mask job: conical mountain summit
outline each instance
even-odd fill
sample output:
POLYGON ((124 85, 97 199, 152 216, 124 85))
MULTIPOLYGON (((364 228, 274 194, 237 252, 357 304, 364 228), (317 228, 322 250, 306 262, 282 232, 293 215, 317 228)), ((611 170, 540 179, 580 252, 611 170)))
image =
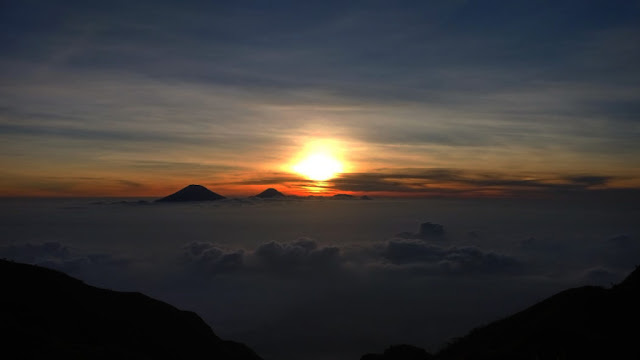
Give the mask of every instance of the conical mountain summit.
POLYGON ((262 198, 281 198, 285 197, 285 195, 279 191, 273 188, 269 188, 256 195, 255 196, 255 197, 262 198))
POLYGON ((192 184, 172 194, 160 199, 155 201, 162 202, 176 202, 199 201, 213 201, 218 200, 225 199, 225 197, 214 192, 210 190, 203 186, 199 185, 192 184))

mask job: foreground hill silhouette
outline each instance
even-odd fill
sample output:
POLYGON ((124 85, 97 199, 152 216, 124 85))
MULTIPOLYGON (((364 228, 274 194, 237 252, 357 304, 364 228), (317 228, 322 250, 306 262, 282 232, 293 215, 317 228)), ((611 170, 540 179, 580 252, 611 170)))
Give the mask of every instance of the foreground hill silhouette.
POLYGON ((181 311, 170 305, 138 293, 117 292, 93 287, 60 272, 36 266, 0 260, 0 333, 3 345, 0 351, 1 358, 22 359, 53 358, 64 359, 183 359, 261 360, 252 350, 242 344, 219 339, 207 324, 193 312, 181 311))
POLYGON ((431 360, 436 358, 427 352, 423 349, 409 345, 403 344, 401 345, 397 345, 391 346, 385 350, 383 354, 368 354, 363 356, 360 360, 392 360, 396 359, 407 360, 431 360))
POLYGON ((225 199, 225 197, 216 193, 211 191, 205 187, 200 185, 196 185, 192 184, 172 194, 160 199, 156 200, 158 202, 177 202, 200 201, 213 201, 218 200, 225 199))
MULTIPOLYGON (((608 289, 600 287, 588 286, 566 290, 509 317, 471 331, 468 335, 456 340, 433 357, 433 359, 459 360, 466 359, 482 360, 498 359, 640 359, 639 333, 640 317, 640 268, 636 268, 623 282, 608 289)), ((416 359, 416 351, 404 353, 387 351, 383 354, 370 354, 363 356, 361 360, 407 360, 416 359)))
POLYGON ((285 196, 284 194, 277 190, 273 188, 269 188, 256 195, 255 196, 255 197, 260 198, 284 198, 285 196))

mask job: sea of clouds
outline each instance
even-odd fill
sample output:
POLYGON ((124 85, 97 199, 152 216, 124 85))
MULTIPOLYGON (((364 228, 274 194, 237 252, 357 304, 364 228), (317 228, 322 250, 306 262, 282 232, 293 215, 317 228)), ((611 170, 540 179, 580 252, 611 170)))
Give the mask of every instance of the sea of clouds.
POLYGON ((456 336, 525 307, 566 288, 588 284, 606 286, 619 281, 640 262, 640 210, 636 205, 611 202, 591 202, 561 203, 549 200, 509 200, 505 199, 337 200, 328 199, 267 201, 246 199, 187 204, 159 204, 131 201, 97 200, 5 199, 0 202, 0 257, 59 269, 90 284, 122 291, 140 291, 183 309, 195 311, 207 321, 219 336, 248 344, 267 360, 310 359, 358 359, 363 353, 379 351, 393 343, 410 343, 434 351, 456 336))

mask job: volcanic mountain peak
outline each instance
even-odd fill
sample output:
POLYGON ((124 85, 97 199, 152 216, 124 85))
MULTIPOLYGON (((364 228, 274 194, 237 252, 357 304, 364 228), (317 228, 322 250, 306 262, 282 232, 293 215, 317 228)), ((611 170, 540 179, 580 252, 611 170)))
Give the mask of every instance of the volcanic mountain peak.
POLYGON ((175 202, 198 201, 211 201, 225 199, 225 197, 216 193, 211 191, 204 186, 192 184, 172 194, 160 199, 155 201, 162 202, 175 202))
POLYGON ((273 188, 268 188, 259 194, 255 195, 255 197, 262 198, 280 198, 285 197, 285 195, 277 190, 273 188))

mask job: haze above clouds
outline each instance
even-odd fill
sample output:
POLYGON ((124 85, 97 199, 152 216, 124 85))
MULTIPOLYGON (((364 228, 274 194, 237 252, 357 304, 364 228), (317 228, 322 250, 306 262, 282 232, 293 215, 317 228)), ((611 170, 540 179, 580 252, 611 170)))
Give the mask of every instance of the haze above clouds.
POLYGON ((5 200, 1 202, 3 240, 0 246, 0 257, 58 268, 91 284, 121 290, 140 291, 181 308, 198 312, 220 336, 246 343, 267 359, 356 359, 365 352, 375 351, 393 343, 410 343, 433 350, 455 336, 461 336, 470 329, 521 309, 564 288, 585 284, 609 285, 622 279, 640 260, 638 209, 632 202, 614 203, 585 202, 561 205, 545 200, 360 200, 226 200, 210 203, 184 204, 143 204, 80 200, 5 200), (443 225, 444 233, 420 231, 420 224, 427 221, 443 225))

